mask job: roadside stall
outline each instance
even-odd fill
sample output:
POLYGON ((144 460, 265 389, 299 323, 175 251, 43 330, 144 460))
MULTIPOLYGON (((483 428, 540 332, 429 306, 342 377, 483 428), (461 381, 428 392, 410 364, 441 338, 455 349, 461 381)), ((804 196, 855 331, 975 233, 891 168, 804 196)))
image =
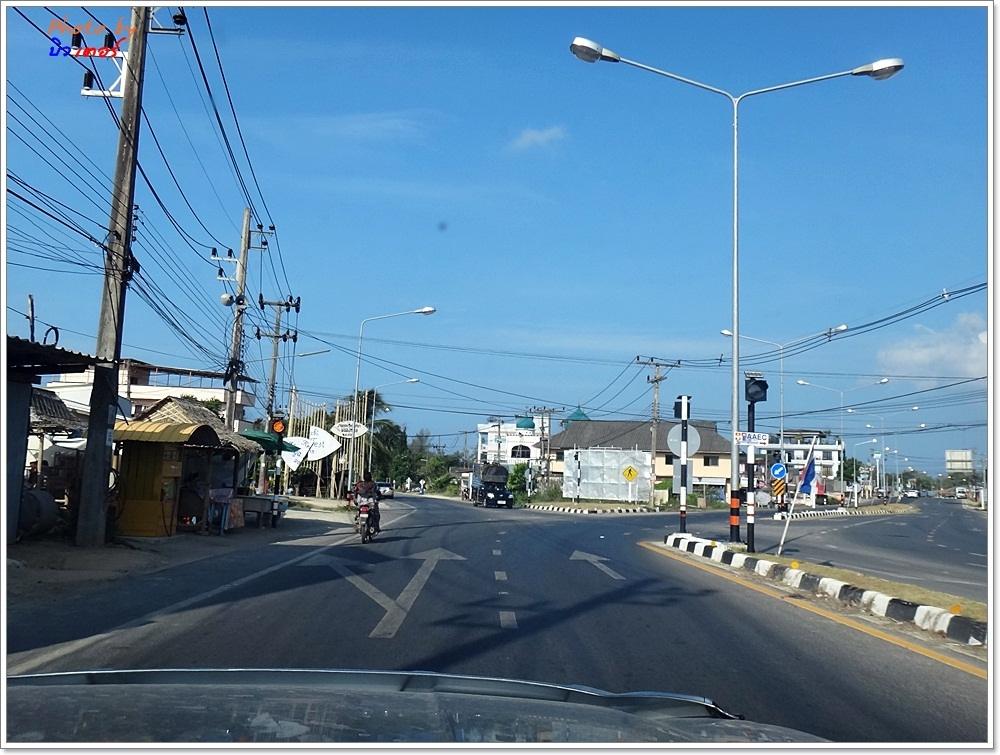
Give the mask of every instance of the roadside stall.
POLYGON ((200 511, 203 519, 209 500, 206 487, 199 487, 199 481, 209 479, 211 474, 211 450, 221 446, 217 433, 208 424, 184 424, 141 420, 128 423, 120 422, 115 425, 114 438, 120 445, 118 499, 114 515, 117 531, 123 535, 153 537, 173 536, 177 531, 179 520, 186 529, 192 524, 183 518, 198 515, 187 512, 200 511))
POLYGON ((139 420, 208 425, 215 431, 219 439, 219 446, 200 450, 190 449, 186 452, 186 461, 180 494, 179 512, 181 530, 196 531, 206 529, 217 534, 245 526, 243 502, 237 494, 242 481, 249 477, 249 469, 262 447, 259 442, 229 430, 215 412, 192 398, 166 397, 139 416, 139 420))

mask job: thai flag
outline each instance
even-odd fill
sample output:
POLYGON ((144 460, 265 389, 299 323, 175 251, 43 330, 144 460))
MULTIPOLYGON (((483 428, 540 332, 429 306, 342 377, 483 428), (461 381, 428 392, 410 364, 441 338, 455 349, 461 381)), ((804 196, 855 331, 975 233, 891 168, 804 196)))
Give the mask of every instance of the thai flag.
POLYGON ((803 473, 800 486, 800 492, 807 494, 811 493, 811 488, 815 475, 815 467, 814 460, 811 455, 808 463, 803 473))

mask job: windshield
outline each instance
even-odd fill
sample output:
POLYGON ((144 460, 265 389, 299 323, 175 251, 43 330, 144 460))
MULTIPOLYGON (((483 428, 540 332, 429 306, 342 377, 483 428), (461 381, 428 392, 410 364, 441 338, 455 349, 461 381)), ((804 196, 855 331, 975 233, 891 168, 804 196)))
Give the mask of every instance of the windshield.
POLYGON ((413 5, 279 5, 6 7, 4 265, 6 285, 6 627, 10 741, 122 741, 120 707, 135 705, 135 741, 406 741, 629 742, 684 741, 987 742, 990 585, 987 179, 988 6, 413 5), (175 676, 85 674, 158 670, 175 676))

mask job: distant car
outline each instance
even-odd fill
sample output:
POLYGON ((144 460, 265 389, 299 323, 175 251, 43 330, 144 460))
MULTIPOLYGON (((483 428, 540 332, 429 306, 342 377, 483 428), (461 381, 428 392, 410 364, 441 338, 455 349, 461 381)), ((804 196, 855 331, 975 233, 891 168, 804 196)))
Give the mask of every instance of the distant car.
POLYGON ((920 492, 916 490, 907 490, 904 495, 908 498, 917 498, 920 496, 920 492))
POLYGON ((394 498, 394 489, 391 482, 385 481, 376 482, 377 487, 382 498, 394 498))

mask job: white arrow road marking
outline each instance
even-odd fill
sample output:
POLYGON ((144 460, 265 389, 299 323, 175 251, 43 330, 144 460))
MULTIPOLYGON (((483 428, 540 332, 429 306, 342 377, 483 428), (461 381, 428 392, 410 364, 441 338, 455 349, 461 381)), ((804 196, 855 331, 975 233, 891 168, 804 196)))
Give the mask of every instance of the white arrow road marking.
POLYGON ((589 562, 612 578, 618 580, 624 580, 626 578, 601 562, 609 560, 607 558, 584 552, 578 551, 574 551, 569 560, 584 560, 589 562))
POLYGON ((394 600, 369 582, 351 571, 347 563, 339 559, 325 555, 318 555, 303 564, 306 565, 328 565, 382 608, 386 613, 369 635, 370 638, 393 638, 414 604, 436 566, 439 560, 465 560, 465 558, 442 548, 437 548, 405 557, 424 561, 417 572, 403 589, 398 598, 394 600))
POLYGON ((507 581, 507 575, 505 571, 494 571, 495 581, 507 581))
POLYGON ((516 612, 511 611, 499 611, 499 621, 501 628, 517 628, 516 612))

